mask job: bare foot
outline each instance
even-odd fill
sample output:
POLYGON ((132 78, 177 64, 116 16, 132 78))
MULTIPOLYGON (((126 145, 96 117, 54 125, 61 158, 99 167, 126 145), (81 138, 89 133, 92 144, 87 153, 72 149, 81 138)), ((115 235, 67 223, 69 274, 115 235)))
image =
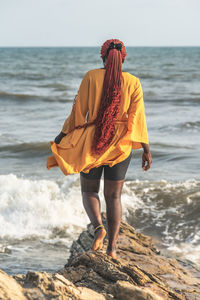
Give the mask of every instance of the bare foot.
POLYGON ((112 258, 117 259, 117 257, 116 250, 108 250, 107 248, 106 254, 112 257, 112 258))
POLYGON ((94 234, 94 239, 93 244, 91 249, 95 251, 102 248, 103 246, 103 240, 106 235, 106 231, 104 227, 101 227, 97 229, 94 234))

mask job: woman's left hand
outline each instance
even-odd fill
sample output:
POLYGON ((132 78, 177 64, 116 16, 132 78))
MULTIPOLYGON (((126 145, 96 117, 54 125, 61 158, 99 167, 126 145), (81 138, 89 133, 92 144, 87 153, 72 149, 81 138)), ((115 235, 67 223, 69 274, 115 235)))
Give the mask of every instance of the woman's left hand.
POLYGON ((144 171, 148 171, 146 170, 150 169, 152 161, 151 154, 150 150, 146 153, 147 152, 143 152, 142 159, 142 167, 144 171))
POLYGON ((61 131, 58 136, 57 135, 54 141, 56 144, 59 144, 63 137, 67 135, 61 131))

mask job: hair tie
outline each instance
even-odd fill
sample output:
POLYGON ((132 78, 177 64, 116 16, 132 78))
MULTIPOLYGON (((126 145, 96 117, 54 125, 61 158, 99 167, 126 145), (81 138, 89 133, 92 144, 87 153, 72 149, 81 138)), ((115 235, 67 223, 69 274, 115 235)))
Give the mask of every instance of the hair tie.
POLYGON ((119 51, 122 51, 122 44, 120 43, 116 43, 116 44, 113 42, 111 42, 107 50, 107 57, 109 53, 109 52, 111 49, 115 49, 119 51))

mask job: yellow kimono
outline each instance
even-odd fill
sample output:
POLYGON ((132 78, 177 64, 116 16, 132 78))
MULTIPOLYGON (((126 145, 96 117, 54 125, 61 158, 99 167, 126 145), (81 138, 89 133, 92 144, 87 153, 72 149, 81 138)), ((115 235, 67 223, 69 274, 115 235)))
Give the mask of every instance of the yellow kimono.
POLYGON ((95 129, 94 124, 85 128, 76 129, 71 131, 75 126, 82 125, 86 122, 91 122, 96 118, 100 104, 105 73, 105 69, 93 69, 86 73, 81 83, 77 96, 73 105, 71 113, 64 123, 61 131, 66 134, 58 145, 57 143, 50 141, 53 156, 47 157, 47 169, 54 167, 59 166, 61 170, 66 176, 70 174, 83 172, 88 173, 90 169, 102 165, 108 165, 111 167, 127 158, 132 149, 138 149, 142 147, 141 143, 148 143, 148 136, 146 122, 142 88, 138 78, 127 72, 122 72, 121 93, 121 104, 117 120, 115 126, 116 130, 115 135, 108 148, 102 155, 91 155, 91 147, 95 129))

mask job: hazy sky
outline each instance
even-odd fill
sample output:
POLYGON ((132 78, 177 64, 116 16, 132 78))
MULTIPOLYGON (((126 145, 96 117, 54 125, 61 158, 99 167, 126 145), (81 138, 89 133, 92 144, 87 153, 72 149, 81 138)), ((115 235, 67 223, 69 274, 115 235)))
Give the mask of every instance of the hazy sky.
POLYGON ((96 0, 0 0, 0 46, 99 46, 107 39, 114 38, 118 38, 124 42, 126 46, 177 46, 181 45, 186 46, 200 46, 200 0, 96 0))

